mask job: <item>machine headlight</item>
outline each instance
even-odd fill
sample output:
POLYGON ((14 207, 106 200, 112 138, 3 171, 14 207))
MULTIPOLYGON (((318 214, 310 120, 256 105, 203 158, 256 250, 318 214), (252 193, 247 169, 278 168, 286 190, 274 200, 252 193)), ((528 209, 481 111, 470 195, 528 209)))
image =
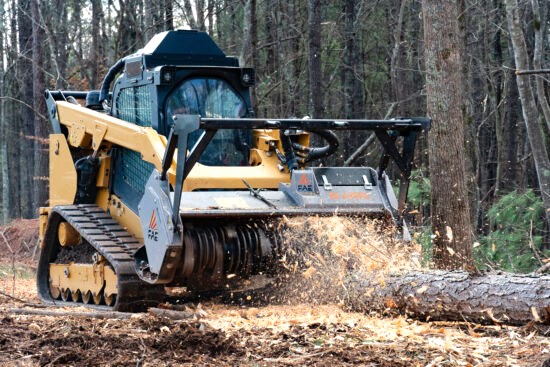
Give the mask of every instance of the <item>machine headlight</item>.
POLYGON ((160 76, 160 80, 162 84, 170 84, 174 82, 175 81, 176 71, 174 68, 167 67, 163 67, 161 70, 160 76))
POLYGON ((249 87, 249 86, 253 86, 255 83, 255 73, 254 69, 250 68, 244 68, 242 69, 241 70, 241 81, 243 85, 249 87))

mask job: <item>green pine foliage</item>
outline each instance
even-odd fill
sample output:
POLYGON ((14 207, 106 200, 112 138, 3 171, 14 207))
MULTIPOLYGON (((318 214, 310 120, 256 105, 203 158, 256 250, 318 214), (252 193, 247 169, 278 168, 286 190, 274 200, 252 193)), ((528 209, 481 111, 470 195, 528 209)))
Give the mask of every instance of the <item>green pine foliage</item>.
POLYGON ((429 207, 430 203, 430 195, 431 187, 430 180, 427 174, 423 170, 419 169, 411 172, 411 179, 407 199, 410 204, 414 207, 420 209, 424 207, 429 207))
POLYGON ((431 230, 430 226, 423 226, 421 227, 417 227, 413 234, 413 239, 416 243, 420 244, 421 250, 421 262, 422 266, 428 267, 432 267, 433 253, 433 234, 431 230))
POLYGON ((488 235, 481 237, 475 249, 476 260, 480 268, 494 268, 517 272, 530 272, 541 266, 539 259, 550 256, 550 250, 541 250, 544 226, 544 208, 541 200, 531 188, 525 191, 514 191, 504 196, 489 209, 487 216, 491 224, 491 231, 488 235))
MULTIPOLYGON (((544 207, 541 199, 531 188, 523 191, 513 191, 499 199, 487 212, 487 218, 490 224, 490 231, 487 235, 481 236, 474 246, 474 259, 479 269, 500 269, 515 272, 531 272, 542 265, 539 259, 550 258, 550 250, 543 249, 544 213, 544 207)), ((426 173, 421 170, 412 171, 408 197, 409 206, 415 210, 426 210, 430 204, 430 180, 426 173)), ((432 253, 432 235, 428 219, 428 225, 415 226, 414 240, 421 245, 423 264, 430 266, 432 253)))
POLYGON ((429 177, 426 171, 422 169, 418 169, 411 172, 411 177, 407 199, 410 210, 410 220, 417 225, 413 230, 413 235, 414 241, 421 245, 421 257, 422 265, 427 266, 431 266, 432 260, 432 251, 433 247, 432 240, 433 235, 429 223, 429 215, 427 218, 423 215, 429 213, 431 185, 429 177))

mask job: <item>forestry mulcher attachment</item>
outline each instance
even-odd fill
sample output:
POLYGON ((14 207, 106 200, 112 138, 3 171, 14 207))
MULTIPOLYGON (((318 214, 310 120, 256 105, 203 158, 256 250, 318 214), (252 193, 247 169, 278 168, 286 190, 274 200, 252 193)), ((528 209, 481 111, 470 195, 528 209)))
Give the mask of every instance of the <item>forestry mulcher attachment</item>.
POLYGON ((166 287, 185 287, 190 293, 228 289, 239 279, 253 279, 256 274, 268 274, 277 266, 283 244, 282 218, 310 215, 371 215, 390 219, 406 233, 402 217, 415 144, 418 134, 430 124, 423 118, 406 118, 387 120, 256 119, 250 103, 249 89, 254 83, 254 70, 239 67, 237 59, 225 56, 206 33, 193 31, 171 31, 156 35, 142 50, 118 61, 108 72, 99 92, 46 91, 45 95, 53 132, 50 136, 50 190, 49 207, 40 208, 41 250, 37 278, 39 296, 47 303, 63 304, 76 302, 125 311, 138 310, 163 300, 166 287), (384 148, 380 168, 308 167, 308 163, 334 153, 339 145, 334 130, 373 130, 384 148), (401 172, 400 195, 396 199, 385 171, 391 158, 401 172), (319 147, 310 147, 310 133, 318 135, 326 144, 319 147), (84 108, 76 100, 86 100, 84 108))

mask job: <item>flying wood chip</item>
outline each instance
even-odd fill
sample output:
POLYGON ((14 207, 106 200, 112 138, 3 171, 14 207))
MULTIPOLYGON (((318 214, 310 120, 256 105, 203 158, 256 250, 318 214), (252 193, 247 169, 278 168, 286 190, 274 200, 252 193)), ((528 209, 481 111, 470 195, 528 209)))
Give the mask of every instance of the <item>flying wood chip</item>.
POLYGON ((446 226, 446 237, 448 238, 449 242, 452 242, 454 237, 453 236, 453 232, 451 227, 450 226, 446 226))
POLYGON ((398 308, 398 306, 394 299, 390 298, 387 298, 384 303, 384 304, 387 308, 391 308, 393 309, 398 308))

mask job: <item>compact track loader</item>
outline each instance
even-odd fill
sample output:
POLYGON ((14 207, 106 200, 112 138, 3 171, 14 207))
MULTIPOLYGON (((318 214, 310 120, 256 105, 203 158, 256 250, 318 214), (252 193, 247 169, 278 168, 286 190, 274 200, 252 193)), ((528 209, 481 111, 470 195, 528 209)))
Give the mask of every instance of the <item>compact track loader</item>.
POLYGON ((388 120, 255 119, 248 92, 255 80, 254 69, 239 67, 237 59, 225 55, 206 33, 194 31, 171 31, 156 35, 143 49, 118 61, 108 72, 99 91, 45 91, 45 97, 53 131, 50 137, 50 205, 40 209, 41 251, 37 276, 38 290, 43 302, 56 304, 81 303, 123 311, 134 311, 162 301, 166 287, 182 286, 194 293, 230 288, 235 280, 268 273, 276 267, 285 241, 281 233, 281 218, 314 215, 371 215, 390 219, 407 235, 402 217, 416 138, 430 124, 426 118, 404 118, 388 120), (373 130, 384 148, 380 168, 310 167, 309 163, 334 153, 339 146, 335 130, 373 130), (400 195, 396 198, 385 171, 391 158, 401 172, 400 195), (311 147, 310 134, 318 135, 325 142, 325 146, 311 147), (86 100, 84 108, 76 100, 86 100))

